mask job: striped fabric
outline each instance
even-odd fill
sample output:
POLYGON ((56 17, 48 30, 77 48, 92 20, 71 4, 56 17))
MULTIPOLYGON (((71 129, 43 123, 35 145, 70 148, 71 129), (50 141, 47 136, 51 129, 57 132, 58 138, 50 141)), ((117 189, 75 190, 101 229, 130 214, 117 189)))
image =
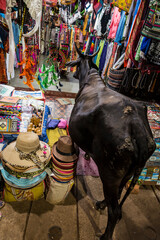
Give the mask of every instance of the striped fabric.
POLYGON ((121 85, 123 77, 125 72, 125 68, 124 68, 120 70, 118 70, 110 69, 109 75, 108 77, 107 86, 113 90, 114 90, 118 91, 121 85))

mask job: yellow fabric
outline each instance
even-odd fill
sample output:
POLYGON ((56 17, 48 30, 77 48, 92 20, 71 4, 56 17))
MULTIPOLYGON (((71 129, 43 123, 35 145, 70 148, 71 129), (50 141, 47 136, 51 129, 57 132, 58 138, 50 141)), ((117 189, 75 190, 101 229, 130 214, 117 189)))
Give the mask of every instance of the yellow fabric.
POLYGON ((24 190, 15 188, 10 186, 6 183, 5 182, 4 193, 4 198, 5 202, 22 201, 27 201, 25 200, 32 201, 37 200, 42 198, 44 197, 45 185, 43 180, 42 182, 33 188, 24 190))
POLYGON ((47 129, 47 135, 49 140, 48 144, 52 149, 53 144, 58 141, 59 137, 62 136, 67 135, 67 131, 64 129, 54 128, 56 129, 47 129))
POLYGON ((113 0, 112 3, 115 7, 116 6, 122 10, 127 11, 125 12, 129 12, 130 7, 132 2, 132 0, 113 0))
POLYGON ((85 17, 83 28, 82 34, 84 35, 82 36, 85 36, 87 32, 86 31, 87 24, 89 16, 88 12, 85 17))

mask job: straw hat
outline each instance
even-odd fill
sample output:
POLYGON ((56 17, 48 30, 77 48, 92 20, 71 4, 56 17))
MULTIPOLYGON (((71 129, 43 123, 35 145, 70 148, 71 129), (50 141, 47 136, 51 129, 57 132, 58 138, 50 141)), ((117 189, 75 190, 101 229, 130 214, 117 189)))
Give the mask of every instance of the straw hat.
POLYGON ((24 170, 28 168, 37 166, 37 167, 42 169, 48 164, 51 155, 50 148, 45 142, 39 141, 38 135, 32 132, 27 132, 25 133, 20 133, 17 138, 17 140, 9 144, 2 152, 2 156, 3 162, 16 168, 17 167, 24 170))
POLYGON ((78 155, 77 157, 76 151, 73 144, 72 140, 70 136, 61 136, 58 140, 53 146, 52 151, 53 156, 59 161, 62 162, 72 162, 77 160, 78 159, 78 155))

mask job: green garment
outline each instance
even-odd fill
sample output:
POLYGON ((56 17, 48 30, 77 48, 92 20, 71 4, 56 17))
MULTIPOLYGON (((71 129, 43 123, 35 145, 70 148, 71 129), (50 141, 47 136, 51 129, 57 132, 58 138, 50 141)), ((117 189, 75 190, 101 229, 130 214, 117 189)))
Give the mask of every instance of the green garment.
POLYGON ((97 56, 96 64, 99 69, 100 60, 103 49, 105 42, 105 40, 101 40, 100 45, 99 44, 100 49, 97 56))

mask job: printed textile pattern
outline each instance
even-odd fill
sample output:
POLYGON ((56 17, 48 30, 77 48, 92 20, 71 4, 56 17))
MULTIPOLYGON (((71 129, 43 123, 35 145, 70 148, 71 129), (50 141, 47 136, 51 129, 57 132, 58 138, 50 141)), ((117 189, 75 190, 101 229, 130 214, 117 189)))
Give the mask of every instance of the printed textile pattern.
POLYGON ((122 10, 127 11, 125 12, 129 12, 130 6, 131 6, 132 0, 113 0, 112 4, 115 6, 116 6, 122 10))
POLYGON ((110 27, 109 36, 108 34, 108 39, 114 39, 116 36, 117 31, 119 24, 121 16, 120 11, 119 13, 119 8, 115 7, 114 10, 114 12, 112 16, 110 27))
POLYGON ((160 41, 160 1, 151 1, 150 4, 149 12, 147 18, 146 22, 145 23, 142 31, 142 35, 153 39, 158 40, 160 41))
POLYGON ((129 38, 127 46, 125 53, 124 65, 125 67, 127 66, 127 62, 129 58, 129 56, 131 52, 135 37, 136 37, 136 33, 139 25, 141 21, 142 13, 143 15, 143 10, 145 5, 145 1, 143 0, 142 0, 139 6, 138 12, 136 18, 134 19, 134 23, 133 23, 131 32, 129 38))
POLYGON ((150 61, 152 63, 159 65, 160 65, 160 42, 156 41, 157 40, 152 40, 149 48, 147 56, 146 56, 149 62, 150 61))

